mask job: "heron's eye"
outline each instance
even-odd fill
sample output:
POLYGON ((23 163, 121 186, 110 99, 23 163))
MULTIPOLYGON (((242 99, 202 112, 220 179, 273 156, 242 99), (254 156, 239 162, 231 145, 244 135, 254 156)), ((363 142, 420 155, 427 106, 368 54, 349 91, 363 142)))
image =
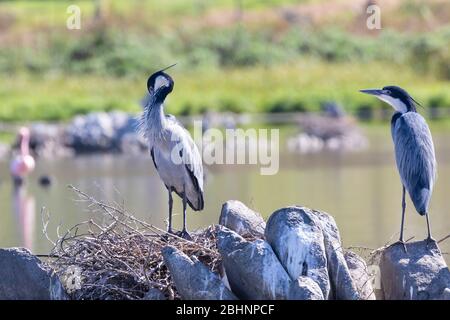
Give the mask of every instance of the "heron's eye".
POLYGON ((385 92, 387 95, 391 95, 391 91, 389 90, 385 90, 385 92))

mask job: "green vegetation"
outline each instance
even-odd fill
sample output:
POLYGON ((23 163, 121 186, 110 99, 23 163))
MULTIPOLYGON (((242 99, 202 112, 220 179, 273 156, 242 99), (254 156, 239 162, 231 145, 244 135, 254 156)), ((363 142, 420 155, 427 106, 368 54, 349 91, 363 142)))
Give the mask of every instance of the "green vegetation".
POLYGON ((0 143, 11 144, 15 141, 16 137, 16 135, 11 133, 5 132, 0 132, 0 143))
POLYGON ((83 25, 81 31, 70 31, 65 28, 65 10, 70 3, 62 1, 0 1, 0 20, 4 21, 0 33, 6 40, 0 43, 0 121, 65 120, 76 114, 99 110, 111 110, 118 109, 136 112, 140 110, 138 102, 146 93, 145 82, 147 75, 159 68, 178 61, 178 66, 170 71, 176 79, 176 89, 169 99, 168 111, 175 114, 192 114, 211 109, 241 112, 274 112, 318 110, 322 102, 332 100, 341 103, 348 111, 356 112, 360 109, 381 108, 382 103, 358 93, 360 88, 397 84, 409 89, 423 105, 434 107, 450 107, 450 27, 446 23, 450 10, 448 3, 434 0, 424 8, 419 1, 405 1, 385 14, 392 27, 372 34, 362 26, 358 28, 364 33, 352 31, 360 24, 361 18, 339 7, 343 0, 333 0, 330 5, 338 6, 334 15, 318 22, 281 18, 276 13, 282 8, 320 10, 325 1, 307 1, 294 5, 295 1, 272 0, 263 2, 254 0, 241 1, 223 0, 214 1, 196 0, 191 3, 179 0, 162 2, 154 0, 125 2, 114 0, 103 1, 104 7, 95 8, 92 1, 80 1, 83 25), (409 33, 394 26, 414 17, 418 27, 429 22, 431 14, 435 26, 426 32, 409 33), (93 18, 98 10, 100 18, 93 18))
MULTIPOLYGON (((359 88, 376 87, 389 83, 395 78, 396 83, 414 92, 417 99, 425 105, 431 105, 437 101, 444 105, 450 105, 450 94, 447 83, 435 79, 431 76, 424 76, 420 82, 416 81, 417 75, 414 71, 405 72, 402 67, 388 66, 383 63, 325 63, 319 60, 313 59, 293 63, 268 67, 256 66, 251 68, 221 69, 199 69, 188 73, 174 69, 172 74, 176 82, 174 91, 168 98, 167 111, 176 114, 191 114, 211 110, 232 110, 236 112, 265 112, 318 110, 322 101, 338 101, 350 111, 355 111, 360 107, 379 108, 386 108, 381 102, 358 92, 359 88), (385 70, 375 79, 372 75, 380 70, 385 70)), ((5 78, 0 79, 0 97, 3 103, 0 107, 0 118, 11 121, 16 120, 39 119, 49 120, 70 119, 74 114, 97 110, 108 110, 119 109, 135 112, 140 111, 139 102, 146 92, 145 82, 138 78, 121 77, 122 78, 81 75, 69 77, 52 75, 45 78, 34 76, 15 77, 14 83, 5 78)))

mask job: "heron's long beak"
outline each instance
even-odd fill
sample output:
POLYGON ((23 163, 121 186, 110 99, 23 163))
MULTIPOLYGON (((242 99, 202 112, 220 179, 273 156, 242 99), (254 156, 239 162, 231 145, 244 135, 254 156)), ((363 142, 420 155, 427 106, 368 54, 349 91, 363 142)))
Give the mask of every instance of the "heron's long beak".
POLYGON ((364 90, 360 90, 360 92, 372 95, 379 96, 383 94, 384 94, 384 90, 380 89, 362 89, 364 90))
POLYGON ((160 70, 159 72, 161 72, 166 71, 166 70, 171 68, 175 66, 176 65, 178 64, 176 63, 173 64, 160 70))

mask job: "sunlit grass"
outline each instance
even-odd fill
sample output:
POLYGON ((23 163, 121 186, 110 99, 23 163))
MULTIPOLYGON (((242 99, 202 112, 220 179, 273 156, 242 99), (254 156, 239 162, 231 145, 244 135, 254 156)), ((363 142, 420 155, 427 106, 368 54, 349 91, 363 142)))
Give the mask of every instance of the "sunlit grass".
POLYGON ((8 144, 12 144, 14 141, 16 137, 16 135, 12 133, 8 132, 0 132, 0 143, 8 144))
MULTIPOLYGON (((274 111, 274 106, 293 106, 291 111, 318 110, 323 101, 335 101, 351 112, 362 106, 381 107, 382 103, 357 91, 362 88, 380 87, 390 84, 396 84, 405 88, 425 105, 433 98, 440 97, 447 108, 450 104, 448 88, 449 83, 425 76, 421 77, 408 69, 383 63, 325 63, 311 59, 281 66, 232 69, 202 69, 190 71, 175 68, 170 71, 175 80, 174 92, 168 97, 166 111, 175 114, 190 114, 210 110, 244 112, 263 112, 274 111)), ((53 120, 66 120, 77 114, 98 111, 123 110, 137 113, 140 109, 139 102, 146 92, 147 73, 140 76, 119 78, 91 76, 48 75, 44 77, 21 75, 0 79, 0 120, 11 121, 20 121, 30 119, 53 120)))
POLYGON ((81 8, 82 19, 93 17, 96 7, 96 3, 103 3, 104 12, 107 16, 113 14, 114 16, 137 21, 148 19, 156 19, 158 23, 164 23, 183 16, 197 16, 203 14, 212 9, 219 9, 240 8, 240 3, 242 3, 242 8, 247 10, 267 8, 296 3, 318 2, 323 0, 268 0, 264 1, 256 0, 245 0, 240 2, 235 0, 190 0, 192 1, 178 0, 163 1, 155 0, 131 0, 127 1, 119 0, 99 0, 101 1, 88 0, 72 2, 73 1, 51 0, 42 1, 28 0, 6 0, 0 2, 0 10, 14 16, 16 28, 44 26, 55 26, 59 25, 64 26, 68 16, 67 9, 69 6, 75 4, 81 8), (135 13, 139 13, 138 17, 135 13))

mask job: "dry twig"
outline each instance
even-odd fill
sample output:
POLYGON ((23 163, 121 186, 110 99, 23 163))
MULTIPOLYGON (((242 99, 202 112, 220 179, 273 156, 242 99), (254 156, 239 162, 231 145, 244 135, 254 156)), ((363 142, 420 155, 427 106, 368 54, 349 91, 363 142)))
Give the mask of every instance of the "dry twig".
POLYGON ((97 200, 74 187, 69 186, 95 215, 95 218, 79 223, 60 235, 58 229, 58 240, 52 241, 47 234, 47 230, 49 215, 43 211, 43 229, 46 236, 54 245, 49 257, 48 263, 60 277, 72 299, 142 299, 150 288, 158 288, 168 299, 176 299, 180 298, 161 255, 161 249, 167 245, 175 246, 189 256, 195 256, 212 270, 218 272, 221 257, 217 251, 215 234, 213 226, 191 235, 193 239, 189 241, 166 232, 133 216, 121 206, 113 205, 97 200))

